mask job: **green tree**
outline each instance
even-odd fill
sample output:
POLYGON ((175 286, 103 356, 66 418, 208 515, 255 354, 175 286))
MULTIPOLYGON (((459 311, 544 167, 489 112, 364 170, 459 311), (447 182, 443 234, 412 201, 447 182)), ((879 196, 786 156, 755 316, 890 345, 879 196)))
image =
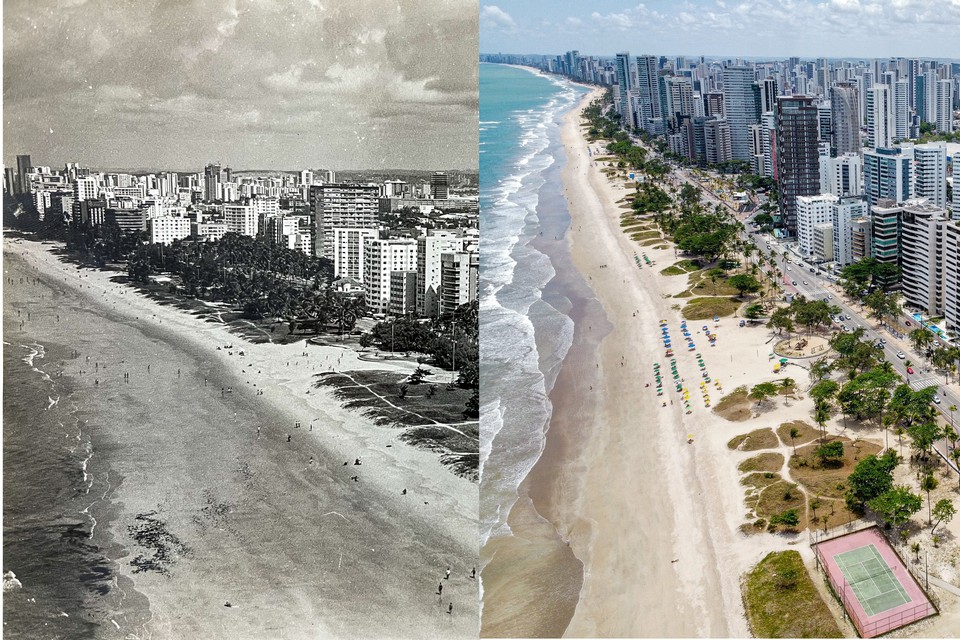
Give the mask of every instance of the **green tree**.
POLYGON ((794 454, 796 456, 796 450, 795 439, 800 436, 800 430, 794 427, 790 427, 789 436, 791 440, 791 444, 793 448, 794 454))
POLYGON ((937 518, 937 522, 933 526, 931 530, 931 534, 941 522, 945 522, 949 523, 956 514, 956 509, 949 498, 945 498, 940 500, 939 500, 933 508, 933 516, 937 518))
POLYGON ((759 291, 761 287, 760 283, 752 275, 746 274, 738 274, 728 278, 728 284, 734 288, 739 292, 740 297, 742 297, 747 293, 754 293, 759 291))
POLYGON ((838 440, 822 444, 815 449, 815 454, 820 461, 821 465, 826 466, 831 465, 836 466, 842 460, 844 453, 844 449, 843 442, 838 440))
POLYGON ((770 525, 782 525, 791 528, 796 527, 799 523, 799 517, 796 509, 790 509, 770 517, 770 525))
POLYGON ((920 485, 921 490, 925 491, 927 495, 928 509, 928 524, 932 524, 932 507, 930 499, 930 493, 937 488, 939 483, 935 476, 931 473, 925 474, 921 480, 920 485))
POLYGON ((749 397, 757 402, 758 409, 762 402, 768 398, 775 396, 777 392, 776 386, 772 383, 759 383, 752 388, 749 397))
POLYGON ((909 520, 911 516, 919 511, 922 507, 922 500, 920 496, 912 493, 908 487, 900 485, 893 488, 867 502, 867 506, 881 517, 888 525, 898 528, 909 520))
POLYGON ((893 485, 893 471, 898 463, 897 455, 893 450, 888 450, 879 456, 869 455, 859 462, 847 480, 847 504, 859 510, 868 501, 890 490, 893 485))

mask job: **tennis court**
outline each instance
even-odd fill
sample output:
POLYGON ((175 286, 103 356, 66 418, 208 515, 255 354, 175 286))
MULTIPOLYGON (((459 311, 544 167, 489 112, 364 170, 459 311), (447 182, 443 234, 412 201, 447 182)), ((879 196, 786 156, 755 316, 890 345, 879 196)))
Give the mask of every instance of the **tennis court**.
POLYGON ((873 616, 910 602, 910 598, 893 573, 889 566, 885 563, 874 545, 870 544, 835 556, 834 559, 868 616, 873 616))
POLYGON ((825 572, 830 584, 860 635, 866 638, 877 636, 938 613, 936 608, 902 560, 877 527, 870 528, 819 541, 813 545, 819 564, 825 572))

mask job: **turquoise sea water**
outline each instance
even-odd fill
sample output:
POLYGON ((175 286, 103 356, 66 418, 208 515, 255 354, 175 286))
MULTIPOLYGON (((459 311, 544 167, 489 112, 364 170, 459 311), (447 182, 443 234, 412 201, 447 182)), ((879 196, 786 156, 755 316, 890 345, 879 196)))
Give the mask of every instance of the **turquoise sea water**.
POLYGON ((574 105, 585 90, 564 80, 509 66, 480 64, 480 193, 482 238, 480 286, 481 328, 481 371, 484 381, 481 411, 481 536, 484 543, 491 537, 510 534, 505 520, 517 497, 517 488, 541 454, 550 413, 549 395, 559 366, 571 343, 574 326, 561 299, 544 300, 544 290, 557 273, 543 244, 546 239, 562 243, 569 220, 558 172, 563 163, 559 124, 563 114, 574 105))

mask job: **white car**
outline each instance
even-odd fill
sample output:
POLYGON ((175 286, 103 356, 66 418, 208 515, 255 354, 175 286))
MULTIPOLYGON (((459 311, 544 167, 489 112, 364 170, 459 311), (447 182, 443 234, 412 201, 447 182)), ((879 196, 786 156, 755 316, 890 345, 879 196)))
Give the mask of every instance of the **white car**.
POLYGON ((941 398, 938 394, 933 397, 933 401, 934 403, 939 405, 941 402, 941 398))
POLYGON ((901 351, 896 354, 897 358, 901 359, 905 359, 905 354, 901 351))

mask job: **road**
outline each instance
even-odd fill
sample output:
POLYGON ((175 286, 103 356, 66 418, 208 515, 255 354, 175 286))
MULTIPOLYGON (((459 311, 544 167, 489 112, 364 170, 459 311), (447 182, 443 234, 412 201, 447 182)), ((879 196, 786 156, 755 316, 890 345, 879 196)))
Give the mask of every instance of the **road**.
MULTIPOLYGON (((952 422, 949 406, 960 406, 960 387, 947 381, 931 369, 924 357, 915 352, 909 340, 896 334, 886 325, 876 328, 864 317, 862 306, 846 298, 834 277, 824 273, 816 265, 804 262, 791 244, 778 241, 767 235, 751 232, 748 220, 756 211, 750 214, 740 214, 703 184, 692 176, 689 170, 679 168, 672 171, 669 177, 679 184, 682 180, 702 190, 704 202, 711 205, 721 204, 729 211, 731 216, 744 224, 745 229, 740 235, 743 240, 752 241, 764 257, 779 264, 784 277, 783 286, 786 292, 803 295, 808 299, 824 299, 841 309, 840 315, 850 319, 836 325, 839 330, 843 324, 851 330, 862 326, 865 339, 873 344, 883 340, 883 356, 893 365, 893 369, 915 390, 932 386, 937 386, 940 403, 933 405, 948 423, 952 422), (906 369, 909 361, 914 372, 910 375, 906 369), (785 251, 789 254, 789 262, 782 257, 785 251), (904 358, 898 357, 897 353, 904 353, 904 358)), ((960 473, 956 465, 948 456, 949 446, 945 439, 935 443, 934 449, 952 470, 960 473)), ((917 326, 911 318, 903 320, 917 326)))

